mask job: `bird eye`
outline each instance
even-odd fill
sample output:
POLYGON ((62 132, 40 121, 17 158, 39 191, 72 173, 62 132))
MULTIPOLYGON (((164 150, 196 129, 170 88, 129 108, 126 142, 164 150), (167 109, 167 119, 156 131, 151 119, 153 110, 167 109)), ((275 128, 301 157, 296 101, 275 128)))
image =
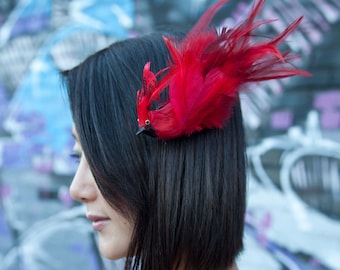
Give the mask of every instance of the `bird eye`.
POLYGON ((150 120, 146 119, 148 120, 145 120, 145 125, 150 125, 150 120))

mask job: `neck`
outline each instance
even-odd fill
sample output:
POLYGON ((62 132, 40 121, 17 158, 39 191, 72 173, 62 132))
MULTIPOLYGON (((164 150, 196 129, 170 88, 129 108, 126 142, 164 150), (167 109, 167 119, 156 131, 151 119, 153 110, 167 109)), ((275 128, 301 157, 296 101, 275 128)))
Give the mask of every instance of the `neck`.
POLYGON ((238 270, 238 268, 235 262, 232 267, 231 266, 230 270, 238 270))

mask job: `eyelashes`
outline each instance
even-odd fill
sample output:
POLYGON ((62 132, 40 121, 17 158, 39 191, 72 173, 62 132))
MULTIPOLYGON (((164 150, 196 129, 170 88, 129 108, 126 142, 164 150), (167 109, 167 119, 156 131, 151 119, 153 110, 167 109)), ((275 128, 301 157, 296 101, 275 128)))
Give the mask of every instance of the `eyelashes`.
POLYGON ((70 155, 70 157, 76 161, 78 163, 80 162, 82 154, 81 153, 77 151, 73 151, 70 155))

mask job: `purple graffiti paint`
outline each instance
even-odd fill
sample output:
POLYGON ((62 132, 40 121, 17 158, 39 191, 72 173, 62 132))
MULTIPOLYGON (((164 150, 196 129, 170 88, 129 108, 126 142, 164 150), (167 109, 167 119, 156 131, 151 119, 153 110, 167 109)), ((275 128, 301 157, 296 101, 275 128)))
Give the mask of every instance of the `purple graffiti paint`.
POLYGON ((331 90, 329 91, 323 91, 319 93, 316 94, 314 98, 314 102, 313 106, 320 112, 320 122, 322 129, 336 129, 340 128, 340 90, 331 90))
POLYGON ((37 33, 41 31, 47 27, 50 19, 46 14, 38 14, 33 17, 25 18, 20 18, 16 23, 12 29, 11 34, 11 38, 18 36, 22 34, 30 34, 37 33))
POLYGON ((284 130, 288 128, 292 125, 294 116, 293 115, 292 111, 288 110, 281 110, 279 111, 274 112, 271 114, 270 123, 271 127, 275 130, 284 130))
POLYGON ((0 184, 0 198, 3 199, 4 199, 10 196, 11 192, 11 187, 9 185, 5 184, 0 184))
POLYGON ((19 143, 11 142, 13 143, 8 143, 4 144, 3 149, 3 162, 2 166, 10 168, 10 167, 14 167, 29 168, 31 165, 31 159, 28 151, 27 150, 27 145, 24 143, 19 143))
POLYGON ((340 109, 340 89, 336 90, 323 91, 318 93, 317 93, 314 98, 314 107, 317 109, 326 109, 335 108, 340 109))

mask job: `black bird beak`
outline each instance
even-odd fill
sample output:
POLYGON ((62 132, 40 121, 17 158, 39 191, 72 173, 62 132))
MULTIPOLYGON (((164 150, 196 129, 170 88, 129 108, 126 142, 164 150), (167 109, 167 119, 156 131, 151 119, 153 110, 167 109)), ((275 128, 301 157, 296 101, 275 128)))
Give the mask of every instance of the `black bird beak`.
POLYGON ((147 130, 146 129, 145 127, 140 127, 136 133, 136 135, 139 135, 147 130))
POLYGON ((152 127, 150 126, 146 126, 148 127, 142 126, 144 127, 140 127, 136 133, 136 135, 138 135, 142 134, 142 133, 152 137, 156 137, 156 133, 152 127))

